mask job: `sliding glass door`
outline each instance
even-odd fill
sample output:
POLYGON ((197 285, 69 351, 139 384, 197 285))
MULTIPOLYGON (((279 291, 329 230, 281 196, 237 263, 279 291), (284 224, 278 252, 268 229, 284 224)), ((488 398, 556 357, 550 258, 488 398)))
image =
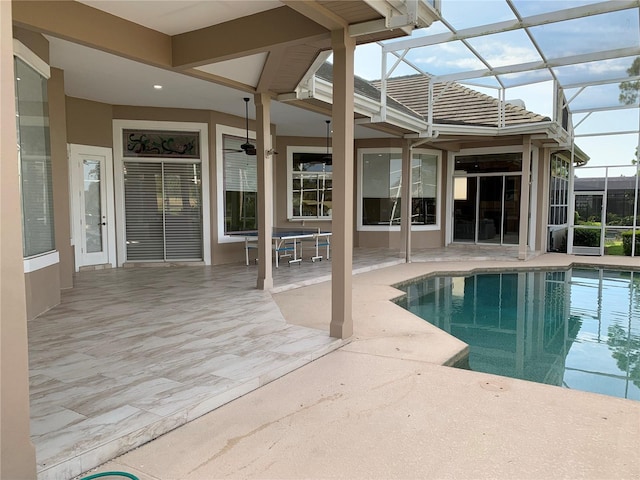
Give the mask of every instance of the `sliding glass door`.
POLYGON ((520 175, 488 175, 484 176, 454 177, 454 241, 491 244, 518 244, 519 240, 520 197, 521 179, 520 175))

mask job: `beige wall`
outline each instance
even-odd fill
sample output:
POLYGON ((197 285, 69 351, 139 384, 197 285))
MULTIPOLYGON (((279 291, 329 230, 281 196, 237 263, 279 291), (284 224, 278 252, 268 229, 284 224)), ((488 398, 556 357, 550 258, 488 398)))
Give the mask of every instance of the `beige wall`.
POLYGON ((13 37, 17 39, 26 46, 34 53, 48 64, 49 64, 49 42, 44 36, 38 33, 15 26, 13 28, 13 37))
POLYGON ((60 303, 60 283, 59 268, 57 264, 37 270, 36 272, 24 273, 26 290, 26 302, 27 318, 32 319, 60 303))
POLYGON ((15 102, 11 2, 1 1, 0 6, 0 121, 2 127, 0 131, 0 216, 2 223, 0 230, 0 329, 0 479, 31 480, 36 479, 36 467, 35 450, 30 439, 29 389, 26 304, 22 247, 22 227, 18 173, 18 160, 16 142, 15 102))
POLYGON ((112 130, 112 106, 107 104, 71 97, 66 97, 66 113, 67 143, 112 148, 113 139, 112 130))

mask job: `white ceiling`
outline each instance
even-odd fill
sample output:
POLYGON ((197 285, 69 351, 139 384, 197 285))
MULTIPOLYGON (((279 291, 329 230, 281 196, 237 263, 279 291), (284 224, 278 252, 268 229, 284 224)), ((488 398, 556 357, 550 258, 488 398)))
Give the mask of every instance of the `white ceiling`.
POLYGON ((284 6, 279 0, 219 0, 211 1, 191 0, 79 0, 80 2, 92 7, 163 33, 169 35, 175 35, 221 23, 275 8, 284 6))
MULTIPOLYGON (((65 92, 69 96, 116 105, 127 105, 212 110, 243 117, 245 113, 244 97, 251 96, 244 92, 163 69, 138 63, 124 58, 52 37, 47 37, 50 42, 50 65, 65 71, 65 92), (164 86, 161 90, 153 89, 155 83, 164 86)), ((324 137, 327 117, 280 102, 273 102, 271 111, 272 123, 277 124, 277 135, 324 137)), ((365 127, 355 126, 355 138, 380 138, 390 136, 365 127)), ((252 101, 249 108, 249 117, 255 120, 255 112, 252 101)))
POLYGON ((198 70, 226 78, 230 78, 253 87, 257 86, 265 62, 267 61, 268 53, 259 53, 254 55, 246 56, 241 58, 218 62, 213 64, 204 65, 196 68, 198 70))

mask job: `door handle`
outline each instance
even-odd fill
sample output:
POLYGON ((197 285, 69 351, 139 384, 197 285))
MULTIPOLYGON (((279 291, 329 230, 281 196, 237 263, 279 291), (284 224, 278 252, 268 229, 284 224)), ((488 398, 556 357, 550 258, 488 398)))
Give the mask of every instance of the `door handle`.
POLYGON ((102 226, 106 226, 106 222, 102 222, 101 224, 102 226))

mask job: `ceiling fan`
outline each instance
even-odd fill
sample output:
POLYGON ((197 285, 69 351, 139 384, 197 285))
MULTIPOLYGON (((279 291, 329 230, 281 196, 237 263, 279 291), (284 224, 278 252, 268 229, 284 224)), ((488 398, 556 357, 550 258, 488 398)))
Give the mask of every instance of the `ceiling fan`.
POLYGON ((248 105, 250 98, 246 97, 243 99, 245 102, 245 112, 246 134, 246 142, 240 145, 240 149, 224 149, 225 151, 230 152, 234 152, 239 153, 243 152, 247 155, 251 156, 255 156, 257 154, 255 145, 251 144, 249 141, 248 105))

